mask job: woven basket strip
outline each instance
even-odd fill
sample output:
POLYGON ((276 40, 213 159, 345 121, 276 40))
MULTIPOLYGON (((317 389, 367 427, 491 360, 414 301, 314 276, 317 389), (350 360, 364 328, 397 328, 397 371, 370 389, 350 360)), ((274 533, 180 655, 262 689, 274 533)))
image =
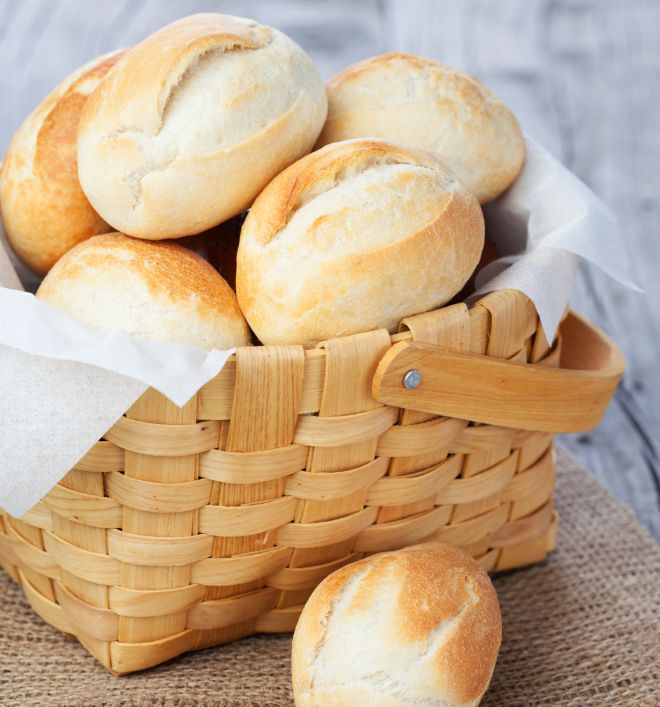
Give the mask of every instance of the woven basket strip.
MULTIPOLYGON (((94 553, 107 554, 106 529, 95 525, 99 523, 98 515, 104 514, 100 506, 111 500, 104 498, 104 478, 102 474, 72 469, 43 501, 51 512, 53 534, 71 544, 94 553), (78 494, 77 502, 65 496, 78 494), (60 494, 62 503, 56 503, 60 494)), ((89 605, 103 609, 108 609, 108 590, 106 586, 88 581, 72 573, 62 570, 60 578, 61 584, 66 591, 89 605)), ((121 507, 115 506, 115 518, 107 518, 109 527, 121 527, 121 507)), ((81 632, 86 624, 81 623, 81 632)))
POLYGON ((529 438, 523 441, 520 445, 520 451, 518 469, 519 472, 526 470, 541 458, 546 451, 551 447, 553 439, 553 435, 549 433, 536 432, 531 434, 529 438))
MULTIPOLYGON (((402 320, 400 330, 409 331, 413 340, 445 346, 466 352, 469 348, 470 330, 468 309, 464 304, 458 304, 453 306, 402 320)), ((434 444, 431 451, 410 456, 391 457, 388 475, 393 477, 417 473, 430 468, 447 458, 448 450, 446 446, 434 444)), ((435 505, 435 494, 431 493, 427 498, 406 504, 382 507, 379 512, 377 523, 385 523, 414 515, 418 513, 431 510, 435 505)), ((436 416, 418 411, 401 409, 398 423, 402 427, 421 424, 435 419, 442 420, 436 416)))
POLYGON ((55 594, 51 578, 40 570, 45 566, 49 566, 53 563, 44 553, 46 549, 45 544, 44 531, 19 519, 7 518, 8 529, 17 553, 19 561, 24 559, 21 568, 22 574, 26 581, 30 583, 34 590, 51 601, 55 601, 55 594))
MULTIPOLYGON (((122 531, 108 531, 108 553, 119 560, 120 581, 115 584, 130 590, 158 590, 185 587, 191 584, 191 565, 184 560, 170 558, 171 545, 166 538, 192 538, 197 532, 195 512, 190 510, 142 510, 140 501, 123 505, 122 531)), ((187 484, 197 479, 198 455, 170 456, 178 446, 178 438, 168 430, 176 431, 178 425, 193 425, 197 423, 195 396, 182 408, 178 408, 157 392, 150 390, 126 413, 126 421, 136 421, 141 434, 139 444, 126 443, 124 474, 129 479, 161 484, 187 484), (129 451, 137 447, 142 451, 129 451)), ((149 660, 148 653, 159 659, 168 654, 167 647, 163 651, 131 649, 132 644, 147 644, 168 639, 184 632, 186 628, 186 611, 171 611, 165 603, 159 615, 145 616, 120 616, 118 630, 118 641, 110 646, 111 667, 118 671, 128 670, 133 665, 149 660)))
POLYGON ((536 332, 533 338, 532 348, 530 352, 529 361, 533 363, 537 363, 546 357, 552 348, 547 339, 544 332, 540 319, 538 319, 536 332))
POLYGON ((16 583, 19 581, 17 565, 18 560, 8 534, 9 517, 0 512, 0 564, 16 583))
MULTIPOLYGON (((236 381, 230 423, 225 425, 226 435, 221 440, 221 448, 230 453, 247 453, 286 448, 292 445, 302 391, 305 361, 302 347, 280 347, 276 349, 256 347, 252 349, 240 349, 237 354, 236 381)), ((258 504, 279 499, 283 496, 286 475, 279 475, 272 479, 250 483, 215 482, 211 502, 221 507, 237 507, 247 504, 258 504)), ((240 535, 216 536, 213 545, 212 558, 226 558, 275 546, 277 526, 265 531, 240 535)), ((256 579, 230 586, 208 587, 205 599, 211 601, 259 591, 265 584, 264 574, 256 579)), ((252 633, 255 629, 255 615, 232 625, 206 632, 204 642, 214 643, 232 640, 239 632, 252 633)), ((267 608, 275 606, 277 596, 275 592, 268 590, 267 608)), ((282 525, 286 525, 293 516, 290 507, 284 516, 278 515, 282 525)), ((295 470, 296 462, 293 469, 285 463, 284 470, 295 470)), ((264 469, 269 464, 264 460, 264 469)))
MULTIPOLYGON (((485 485, 483 492, 465 496, 462 502, 455 503, 450 523, 455 526, 492 512, 490 517, 502 517, 493 513, 501 507, 503 485, 499 483, 500 479, 507 482, 516 470, 518 453, 512 446, 512 439, 506 435, 507 439, 498 445, 495 441, 489 448, 480 449, 465 455, 460 477, 464 479, 492 479, 493 483, 485 485)), ((510 297, 502 298, 494 293, 481 300, 475 310, 484 309, 488 314, 488 335, 486 351, 490 356, 499 356, 510 360, 524 362, 530 349, 529 339, 535 326, 535 310, 528 310, 526 298, 516 293, 510 297)), ((489 553, 489 543, 483 538, 467 546, 468 551, 477 556, 489 553)), ((488 565, 498 562, 499 550, 491 550, 487 560, 488 565)), ((488 426, 472 423, 471 428, 488 428, 488 426)))
MULTIPOLYGON (((373 418, 384 407, 372 399, 370 382, 378 362, 390 346, 390 336, 384 329, 371 332, 333 340, 322 345, 325 351, 325 377, 318 418, 321 422, 327 418, 358 415, 355 430, 359 432, 361 422, 373 418), (375 415, 368 415, 373 410, 375 415)), ((319 523, 353 515, 363 510, 371 474, 356 472, 353 476, 366 483, 349 484, 351 478, 340 472, 363 469, 375 459, 379 434, 372 435, 370 426, 363 425, 369 436, 356 442, 325 447, 310 447, 306 468, 308 475, 337 475, 340 485, 332 499, 299 498, 295 521, 302 524, 319 523)), ((296 568, 323 565, 352 555, 355 535, 337 542, 331 543, 322 540, 315 547, 294 549, 290 566, 296 568)), ((283 593, 278 604, 281 608, 302 605, 311 593, 311 587, 300 590, 283 593)))
MULTIPOLYGON (((541 483, 532 487, 527 498, 512 499, 511 494, 504 491, 501 501, 508 504, 507 521, 498 532, 505 534, 510 532, 517 541, 501 549, 496 564, 498 570, 531 559, 535 561, 544 557, 548 550, 549 536, 548 531, 553 519, 551 501, 554 484, 554 466, 548 451, 546 460, 553 468, 549 469, 545 464, 539 467, 545 473, 541 483), (525 538, 524 527, 515 525, 515 521, 537 510, 545 504, 547 508, 546 516, 537 516, 535 525, 531 527, 532 536, 537 530, 535 537, 525 538)), ((503 297, 501 292, 495 292, 480 301, 479 305, 488 309, 491 319, 487 354, 512 360, 542 362, 549 352, 549 347, 537 315, 529 300, 519 292, 508 293, 503 297)), ((516 465, 516 474, 525 474, 528 467, 518 449, 516 465)), ((544 362, 550 365, 558 365, 558 357, 544 362)), ((542 444, 548 447, 553 439, 549 435, 542 444)), ((518 478, 511 482, 515 486, 518 478)), ((498 545, 494 537, 492 544, 498 545)))
POLYGON ((495 357, 508 359, 525 347, 527 342, 536 332, 538 324, 538 316, 530 300, 521 293, 517 291, 506 290, 493 292, 480 300, 477 307, 484 307, 490 314, 491 320, 489 331, 487 354, 495 357))
MULTIPOLYGON (((227 362, 225 366, 218 376, 205 385, 198 393, 198 418, 202 420, 227 420, 231 419, 236 377, 236 357, 232 356, 227 362)), ((302 414, 315 413, 319 411, 325 376, 325 352, 321 349, 307 349, 304 354, 305 359, 303 387, 297 413, 302 414)))

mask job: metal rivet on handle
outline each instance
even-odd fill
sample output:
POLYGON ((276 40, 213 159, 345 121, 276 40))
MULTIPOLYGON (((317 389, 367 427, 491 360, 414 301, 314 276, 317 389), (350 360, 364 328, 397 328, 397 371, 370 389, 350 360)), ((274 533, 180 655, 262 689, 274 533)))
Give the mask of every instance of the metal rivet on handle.
POLYGON ((403 377, 403 386, 407 389, 416 389, 421 383, 422 379, 422 375, 420 371, 416 369, 412 369, 407 371, 403 377))

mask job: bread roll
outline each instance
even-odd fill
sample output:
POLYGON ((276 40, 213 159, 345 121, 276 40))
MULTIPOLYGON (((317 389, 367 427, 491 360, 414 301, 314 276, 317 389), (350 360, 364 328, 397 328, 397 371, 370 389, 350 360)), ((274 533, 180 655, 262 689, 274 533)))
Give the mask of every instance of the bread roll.
POLYGON ((352 140, 330 145, 301 159, 277 176, 257 198, 243 225, 238 253, 236 283, 240 306, 258 338, 265 344, 312 344, 330 338, 384 327, 394 332, 401 318, 441 306, 461 289, 478 262, 484 239, 484 220, 478 202, 444 165, 429 153, 378 140, 352 140))
POLYGON ((58 85, 24 121, 13 138, 5 156, 0 181, 0 199, 4 224, 10 243, 23 262, 34 271, 44 275, 65 252, 90 236, 112 230, 95 211, 83 193, 77 176, 76 138, 81 112, 88 97, 108 71, 120 57, 123 52, 115 52, 100 57, 81 67, 58 85))
POLYGON ((249 329, 238 307, 235 294, 218 273, 200 256, 187 249, 173 243, 150 243, 114 233, 94 237, 78 245, 59 260, 44 279, 37 293, 37 297, 66 312, 90 327, 104 331, 123 330, 138 338, 191 345, 206 349, 226 349, 251 343, 249 329))
POLYGON ((200 14, 185 18, 160 29, 132 49, 86 104, 80 123, 78 146, 79 174, 82 187, 97 211, 118 230, 144 239, 161 239, 199 233, 245 210, 271 177, 311 149, 325 121, 327 104, 322 82, 311 60, 299 46, 281 32, 250 20, 219 14, 200 14))
POLYGON ((497 595, 485 571, 462 550, 437 543, 428 543, 398 551, 376 555, 339 569, 320 584, 305 605, 294 634, 292 650, 292 672, 295 703, 298 707, 362 707, 423 705, 427 707, 465 707, 477 705, 488 687, 495 665, 501 641, 501 619, 497 595))
POLYGON ((368 59, 348 67, 327 82, 328 118, 317 146, 356 137, 379 137, 414 146, 432 152, 450 167, 483 204, 489 202, 505 190, 518 175, 524 161, 524 142, 520 127, 512 112, 486 88, 472 77, 434 61, 411 55, 393 53, 368 59))

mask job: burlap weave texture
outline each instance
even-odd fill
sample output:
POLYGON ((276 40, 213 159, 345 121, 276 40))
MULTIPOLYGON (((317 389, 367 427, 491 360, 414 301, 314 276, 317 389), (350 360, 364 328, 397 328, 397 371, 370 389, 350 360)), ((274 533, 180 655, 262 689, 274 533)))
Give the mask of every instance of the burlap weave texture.
MULTIPOLYGON (((560 515, 559 550, 541 565, 500 575, 495 581, 503 612, 504 641, 491 687, 482 704, 508 707, 538 705, 660 705, 660 550, 638 523, 631 510, 615 499, 565 452, 559 452, 556 504, 560 515)), ((35 616, 18 588, 0 570, 0 706, 61 705, 160 705, 169 707, 189 705, 292 705, 289 671, 290 636, 256 636, 232 644, 190 654, 146 672, 119 678, 108 674, 79 644, 66 638, 35 616)))

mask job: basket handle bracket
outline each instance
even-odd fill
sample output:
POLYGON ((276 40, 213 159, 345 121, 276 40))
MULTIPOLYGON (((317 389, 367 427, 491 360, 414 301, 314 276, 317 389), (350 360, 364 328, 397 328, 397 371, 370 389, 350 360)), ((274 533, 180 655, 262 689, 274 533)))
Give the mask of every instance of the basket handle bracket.
POLYGON ((509 361, 477 354, 454 351, 443 347, 419 342, 403 341, 393 345, 381 360, 375 374, 372 387, 373 397, 380 402, 408 409, 505 427, 550 432, 579 432, 591 429, 599 422, 623 374, 626 362, 619 349, 605 334, 571 311, 563 322, 560 329, 562 344, 560 368, 509 361))

